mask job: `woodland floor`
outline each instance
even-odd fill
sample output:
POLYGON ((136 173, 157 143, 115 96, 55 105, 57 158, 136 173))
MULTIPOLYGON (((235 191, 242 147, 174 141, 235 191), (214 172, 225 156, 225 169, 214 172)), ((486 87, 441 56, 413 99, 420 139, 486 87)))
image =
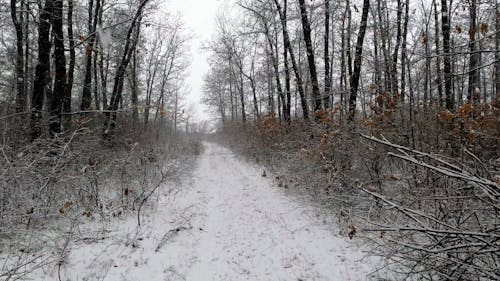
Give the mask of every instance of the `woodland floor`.
POLYGON ((231 151, 216 144, 204 143, 204 151, 200 156, 193 173, 177 186, 166 183, 155 197, 155 207, 143 210, 141 227, 137 227, 137 218, 132 215, 104 225, 99 222, 89 222, 78 227, 79 236, 90 238, 71 241, 61 266, 53 263, 39 268, 24 277, 31 280, 172 280, 206 281, 265 280, 319 280, 338 281, 378 279, 375 271, 378 260, 361 251, 355 240, 339 235, 339 230, 322 218, 313 207, 285 192, 272 181, 270 175, 262 177, 262 168, 246 162, 235 156, 231 151))

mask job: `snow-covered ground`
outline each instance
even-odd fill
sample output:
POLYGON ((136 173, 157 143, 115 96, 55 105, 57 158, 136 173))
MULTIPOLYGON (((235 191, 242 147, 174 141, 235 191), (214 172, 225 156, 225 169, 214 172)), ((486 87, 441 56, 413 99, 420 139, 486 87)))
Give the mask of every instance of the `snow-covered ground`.
POLYGON ((212 281, 263 280, 330 280, 375 280, 375 276, 367 276, 374 271, 377 259, 366 257, 353 242, 346 237, 337 236, 339 231, 316 217, 313 209, 288 196, 267 177, 261 177, 262 170, 235 157, 229 150, 215 144, 205 143, 204 153, 200 157, 192 177, 178 187, 164 186, 157 197, 157 205, 153 211, 145 208, 142 218, 142 225, 137 228, 137 218, 133 217, 118 220, 101 230, 96 229, 97 223, 87 223, 78 228, 79 238, 69 244, 67 254, 60 266, 52 264, 41 268, 26 276, 30 280, 106 280, 110 281, 167 280, 212 281), (87 234, 89 239, 82 239, 87 234))

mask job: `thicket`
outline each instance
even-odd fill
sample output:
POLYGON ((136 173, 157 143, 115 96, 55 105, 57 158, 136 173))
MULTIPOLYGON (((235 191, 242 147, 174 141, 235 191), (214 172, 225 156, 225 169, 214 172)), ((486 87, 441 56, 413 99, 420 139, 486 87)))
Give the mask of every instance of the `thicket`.
POLYGON ((317 112, 317 122, 294 120, 290 123, 282 122, 271 115, 246 125, 234 124, 224 126, 218 137, 239 152, 272 169, 278 186, 307 197, 338 218, 342 234, 351 238, 362 237, 368 244, 373 254, 383 256, 389 269, 397 271, 399 278, 414 278, 418 280, 497 280, 500 276, 500 215, 500 161, 498 116, 499 108, 497 104, 476 106, 466 103, 455 114, 437 107, 416 114, 412 122, 408 123, 409 109, 402 107, 392 110, 390 114, 374 114, 354 123, 342 121, 339 110, 317 112))
POLYGON ((309 195, 313 202, 321 202, 338 217, 344 234, 352 238, 362 236, 370 243, 373 252, 385 257, 391 270, 400 271, 395 279, 440 280, 500 280, 499 183, 500 2, 496 1, 463 1, 355 0, 333 1, 273 0, 240 0, 232 13, 222 14, 217 22, 217 33, 208 45, 212 66, 205 78, 205 101, 220 120, 220 139, 230 144, 234 149, 275 169, 277 186, 309 195))
MULTIPOLYGON (((167 182, 177 181, 189 169, 200 149, 200 144, 196 137, 166 129, 164 124, 151 125, 150 130, 144 130, 143 123, 134 123, 129 115, 123 114, 118 118, 113 138, 103 138, 102 117, 99 113, 73 119, 73 128, 55 137, 39 138, 31 140, 28 134, 19 130, 19 119, 14 117, 1 119, 2 133, 0 171, 0 254, 6 255, 7 259, 0 266, 0 277, 8 280, 22 277, 26 272, 44 264, 54 262, 63 257, 63 244, 49 256, 40 254, 41 249, 52 243, 51 232, 64 241, 89 236, 74 230, 82 223, 93 221, 101 223, 131 216, 136 216, 140 225, 141 210, 150 205, 150 194, 161 191, 167 182)), ((96 233, 101 230, 98 226, 96 233)))

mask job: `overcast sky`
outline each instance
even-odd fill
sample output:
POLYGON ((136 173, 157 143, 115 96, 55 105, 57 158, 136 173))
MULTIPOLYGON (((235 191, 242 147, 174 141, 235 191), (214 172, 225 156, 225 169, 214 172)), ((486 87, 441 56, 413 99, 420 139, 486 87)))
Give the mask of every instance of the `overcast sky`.
POLYGON ((186 101, 196 112, 194 117, 197 121, 209 118, 205 108, 201 103, 203 76, 208 70, 207 55, 200 48, 202 42, 209 40, 214 32, 215 23, 215 19, 218 12, 223 6, 227 4, 228 0, 165 0, 164 8, 173 14, 180 13, 188 29, 192 31, 194 36, 191 44, 192 62, 186 82, 189 91, 186 101))

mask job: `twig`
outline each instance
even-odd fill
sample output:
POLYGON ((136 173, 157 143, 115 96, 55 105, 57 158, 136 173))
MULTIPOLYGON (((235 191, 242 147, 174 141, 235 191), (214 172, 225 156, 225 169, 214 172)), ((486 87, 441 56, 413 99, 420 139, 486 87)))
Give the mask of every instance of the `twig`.
POLYGON ((165 172, 161 171, 162 176, 158 183, 156 185, 141 201, 138 208, 137 216, 138 226, 142 225, 141 224, 140 218, 140 214, 142 207, 144 204, 150 197, 164 182, 164 181, 168 175, 168 173, 163 173, 165 172))
POLYGON ((176 235, 181 231, 183 230, 187 230, 192 229, 192 226, 182 226, 170 230, 163 236, 155 250, 155 252, 158 252, 162 246, 166 243, 166 241, 170 239, 176 235))
MULTIPOLYGON (((492 187, 495 191, 500 191, 498 184, 492 181, 465 174, 460 174, 447 169, 436 167, 428 164, 422 161, 420 161, 414 158, 401 155, 390 152, 389 151, 388 155, 408 161, 418 165, 435 171, 450 177, 460 179, 468 182, 470 181, 485 185, 492 187)), ((496 193, 495 196, 499 196, 496 193)))
POLYGON ((491 174, 481 159, 475 155, 467 149, 466 148, 464 149, 466 153, 478 162, 487 174, 490 180, 493 180, 493 178, 491 174))

